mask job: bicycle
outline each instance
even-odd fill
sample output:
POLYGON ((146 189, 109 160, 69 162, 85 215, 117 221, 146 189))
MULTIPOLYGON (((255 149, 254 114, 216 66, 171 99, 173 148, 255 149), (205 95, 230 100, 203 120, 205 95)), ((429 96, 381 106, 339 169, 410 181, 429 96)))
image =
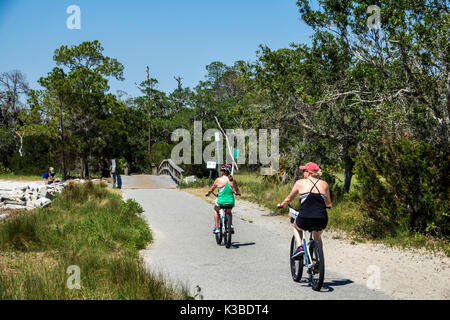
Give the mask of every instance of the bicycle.
MULTIPOLYGON (((292 279, 296 282, 300 282, 303 272, 303 267, 306 266, 308 275, 308 280, 311 285, 313 290, 318 291, 321 289, 323 284, 325 271, 325 266, 323 250, 319 241, 312 239, 312 231, 321 231, 314 228, 311 230, 303 230, 302 244, 304 249, 303 257, 302 255, 292 258, 293 253, 296 251, 297 247, 295 237, 292 237, 290 248, 290 263, 292 279), (309 242, 306 242, 306 231, 310 232, 309 242)), ((300 212, 288 205, 289 209, 289 216, 295 220, 300 212)))
MULTIPOLYGON (((221 245, 223 239, 226 248, 230 248, 231 247, 231 243, 232 233, 234 233, 231 227, 231 216, 230 218, 231 213, 227 212, 225 212, 226 209, 230 209, 233 207, 230 205, 222 205, 220 206, 219 215, 219 232, 215 234, 216 244, 221 245)), ((218 197, 218 195, 213 192, 211 193, 215 196, 218 197)), ((237 194, 235 195, 239 195, 241 194, 237 194)))

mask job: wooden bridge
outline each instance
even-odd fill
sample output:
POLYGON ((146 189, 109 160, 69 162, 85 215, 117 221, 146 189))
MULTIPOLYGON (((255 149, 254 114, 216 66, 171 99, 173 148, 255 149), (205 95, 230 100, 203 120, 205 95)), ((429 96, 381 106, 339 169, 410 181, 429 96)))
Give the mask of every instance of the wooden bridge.
POLYGON ((171 159, 164 159, 159 166, 158 170, 158 174, 161 175, 168 175, 178 184, 179 184, 183 177, 184 170, 175 164, 173 160, 171 159))

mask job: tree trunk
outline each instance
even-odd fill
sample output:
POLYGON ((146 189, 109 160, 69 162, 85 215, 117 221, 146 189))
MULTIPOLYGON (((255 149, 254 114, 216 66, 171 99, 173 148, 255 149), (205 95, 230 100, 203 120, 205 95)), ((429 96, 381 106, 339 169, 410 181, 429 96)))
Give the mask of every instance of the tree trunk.
POLYGON ((353 174, 354 161, 352 159, 349 154, 348 146, 344 146, 344 155, 345 175, 343 189, 343 193, 348 193, 350 189, 352 176, 353 174))
POLYGON ((89 177, 89 171, 88 167, 87 158, 88 157, 84 156, 81 159, 81 178, 84 179, 88 179, 89 177))
POLYGON ((65 149, 63 144, 62 143, 61 150, 61 164, 62 180, 63 182, 67 180, 67 171, 66 166, 65 153, 65 149))
POLYGON ((151 110, 149 113, 148 133, 148 152, 150 155, 151 149, 151 110))
POLYGON ((61 153, 61 165, 62 177, 62 181, 66 181, 67 177, 66 168, 65 151, 64 138, 64 132, 62 115, 60 115, 59 123, 60 127, 60 133, 61 153))

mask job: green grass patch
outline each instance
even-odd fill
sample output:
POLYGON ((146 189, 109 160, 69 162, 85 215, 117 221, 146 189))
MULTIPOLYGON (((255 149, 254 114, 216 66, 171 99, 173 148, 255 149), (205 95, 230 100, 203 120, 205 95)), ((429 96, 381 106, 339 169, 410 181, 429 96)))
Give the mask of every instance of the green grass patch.
POLYGON ((144 248, 152 240, 152 236, 145 222, 140 216, 143 210, 138 203, 133 200, 123 201, 119 195, 109 192, 104 184, 94 184, 89 182, 84 184, 70 184, 53 202, 51 207, 20 214, 0 224, 0 291, 0 299, 188 299, 192 298, 184 285, 175 285, 162 277, 146 271, 138 251, 144 248), (79 266, 81 285, 81 289, 69 289, 66 284, 70 276, 66 271, 69 266, 79 266))
POLYGON ((32 181, 36 181, 43 180, 41 176, 35 175, 17 175, 13 173, 6 173, 4 174, 0 174, 0 180, 12 180, 25 181, 27 180, 32 181))

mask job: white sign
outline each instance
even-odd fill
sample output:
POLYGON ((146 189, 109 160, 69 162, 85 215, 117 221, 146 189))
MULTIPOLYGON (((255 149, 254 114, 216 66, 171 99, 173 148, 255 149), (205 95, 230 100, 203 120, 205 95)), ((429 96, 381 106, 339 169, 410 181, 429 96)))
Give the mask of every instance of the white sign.
POLYGON ((207 169, 215 169, 217 164, 215 161, 207 161, 207 169))

